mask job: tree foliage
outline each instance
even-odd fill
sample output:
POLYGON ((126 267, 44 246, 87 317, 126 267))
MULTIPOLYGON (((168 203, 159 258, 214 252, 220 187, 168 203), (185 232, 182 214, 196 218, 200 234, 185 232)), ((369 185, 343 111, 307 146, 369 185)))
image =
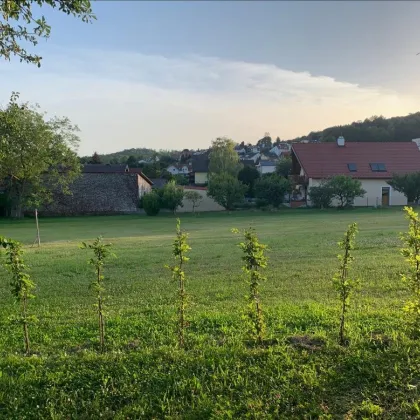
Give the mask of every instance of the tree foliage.
POLYGON ((182 187, 177 185, 174 180, 171 180, 162 188, 161 193, 161 204, 163 208, 170 210, 175 213, 177 208, 183 206, 184 191, 182 187))
POLYGON ((7 193, 12 205, 12 215, 16 217, 23 217, 23 206, 32 205, 38 206, 50 200, 53 191, 58 190, 69 193, 68 187, 80 173, 80 166, 76 151, 79 140, 77 134, 78 128, 70 123, 67 118, 54 118, 50 120, 45 120, 44 116, 36 107, 32 107, 26 103, 18 104, 19 95, 14 93, 7 107, 0 110, 0 179, 6 180, 7 193))
POLYGON ((91 158, 88 162, 90 164, 102 164, 102 161, 100 155, 96 152, 95 151, 91 158))
POLYGON ((420 172, 416 172, 414 173, 409 173, 400 175, 394 174, 392 178, 388 183, 393 189, 405 195, 407 199, 408 203, 412 203, 420 201, 420 172))
POLYGON ((227 210, 233 210, 235 204, 243 201, 246 192, 248 187, 241 182, 234 176, 228 173, 222 173, 220 174, 211 175, 209 181, 207 194, 227 210))
POLYGON ((258 140, 257 145, 261 151, 266 151, 272 148, 273 147, 271 135, 270 137, 269 133, 265 133, 264 137, 262 139, 258 140))
POLYGON ((408 232, 402 235, 401 238, 405 246, 401 251, 402 255, 405 257, 410 269, 408 273, 402 275, 402 280, 409 285, 412 293, 411 299, 407 301, 404 310, 412 317, 413 325, 416 335, 419 335, 420 323, 420 223, 419 214, 410 207, 403 207, 409 222, 408 232))
POLYGON ((324 181, 318 186, 314 186, 310 188, 309 192, 309 196, 313 206, 316 208, 322 209, 331 207, 333 196, 334 198, 334 192, 330 185, 329 185, 328 181, 324 181))
POLYGON ((28 314, 28 306, 29 300, 35 297, 31 291, 35 288, 35 284, 27 272, 27 267, 24 261, 23 256, 24 253, 20 242, 2 237, 0 237, 0 247, 5 248, 6 250, 7 259, 4 265, 11 274, 11 282, 10 282, 12 294, 17 302, 20 306, 20 317, 17 319, 22 326, 25 346, 25 351, 28 356, 31 351, 29 333, 29 323, 36 321, 36 318, 28 314))
POLYGON ((254 197, 255 193, 255 182, 260 178, 260 174, 256 168, 251 166, 246 165, 239 171, 238 176, 238 180, 240 181, 248 187, 247 195, 250 197, 254 197))
POLYGON ((333 142, 341 135, 345 136, 346 142, 385 142, 390 141, 395 142, 408 141, 412 141, 412 139, 420 137, 420 112, 401 117, 384 118, 383 116, 373 116, 362 121, 357 121, 350 124, 325 128, 323 131, 316 132, 312 132, 305 136, 294 139, 297 140, 307 139, 312 140, 317 140, 323 142, 333 142))
POLYGON ((36 46, 41 38, 49 38, 51 31, 51 27, 47 22, 44 16, 33 16, 33 9, 34 5, 39 7, 46 6, 56 9, 68 15, 72 15, 80 19, 84 22, 91 22, 95 17, 92 11, 90 0, 0 0, 0 56, 10 60, 11 56, 17 56, 21 62, 33 63, 40 67, 42 57, 33 54, 25 49, 26 44, 36 46))
POLYGON ((290 174, 292 169, 292 161, 291 157, 282 157, 278 162, 276 166, 276 173, 279 175, 287 178, 290 174))
POLYGON ((360 180, 344 175, 338 175, 330 178, 327 184, 327 188, 331 188, 333 192, 333 197, 337 199, 339 204, 339 208, 343 208, 352 206, 354 199, 358 197, 363 197, 367 192, 362 188, 362 184, 360 180))
POLYGON ((341 307, 340 316, 339 341, 340 345, 344 345, 346 341, 345 334, 345 317, 348 310, 350 297, 351 293, 358 284, 358 280, 353 280, 348 277, 348 272, 350 265, 354 259, 352 252, 355 246, 355 238, 358 231, 357 223, 352 223, 348 228, 344 236, 344 239, 338 243, 339 247, 343 250, 343 255, 338 255, 338 257, 340 264, 339 270, 333 279, 333 284, 339 295, 340 303, 341 307))
POLYGON ((258 199, 266 205, 271 205, 275 207, 278 207, 284 202, 285 194, 291 191, 291 185, 290 181, 285 178, 275 174, 270 174, 270 175, 261 177, 255 184, 256 196, 258 199))
POLYGON ((141 200, 141 203, 142 207, 145 211, 148 216, 155 216, 160 212, 161 206, 161 198, 159 195, 156 191, 151 191, 143 196, 141 200))
POLYGON ((212 174, 216 174, 227 173, 235 177, 237 176, 241 168, 239 157, 235 149, 235 143, 231 139, 225 138, 217 138, 216 140, 212 141, 212 145, 210 150, 209 159, 209 172, 212 174))

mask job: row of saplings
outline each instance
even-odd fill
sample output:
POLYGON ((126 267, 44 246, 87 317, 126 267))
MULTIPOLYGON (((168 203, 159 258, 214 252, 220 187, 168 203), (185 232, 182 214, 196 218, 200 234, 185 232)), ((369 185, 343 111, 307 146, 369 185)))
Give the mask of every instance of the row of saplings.
MULTIPOLYGON (((255 231, 251 228, 243 232, 244 240, 238 244, 243 252, 242 259, 244 263, 243 269, 248 276, 249 292, 247 298, 249 302, 248 309, 247 325, 250 337, 257 345, 262 345, 265 338, 265 325, 260 296, 260 285, 266 279, 261 270, 267 267, 266 245, 260 243, 255 231)), ((26 354, 31 355, 29 326, 37 319, 29 314, 28 307, 29 300, 35 297, 32 292, 36 285, 31 279, 23 259, 23 251, 21 243, 0 236, 1 247, 5 249, 7 258, 4 265, 11 275, 11 290, 14 297, 19 304, 20 312, 18 318, 22 327, 26 354)), ((409 275, 403 275, 403 279, 411 286, 412 297, 407 303, 404 309, 412 316, 413 324, 416 329, 420 324, 420 222, 419 215, 410 207, 405 207, 406 216, 409 221, 409 230, 401 236, 405 246, 401 251, 410 267, 409 275)), ((349 298, 358 281, 348 276, 349 267, 353 259, 352 251, 355 246, 355 238, 358 231, 357 224, 353 223, 348 228, 339 246, 344 252, 337 256, 340 262, 338 271, 333 278, 333 283, 339 295, 340 305, 339 343, 344 346, 347 342, 345 333, 346 315, 349 308, 349 298)), ((171 271, 178 288, 178 317, 177 324, 178 346, 183 349, 185 345, 185 330, 188 323, 186 319, 186 282, 184 266, 189 260, 187 254, 191 249, 187 242, 188 234, 181 230, 180 222, 178 218, 175 238, 173 246, 174 265, 166 267, 171 271)), ((105 323, 103 298, 104 290, 104 278, 103 271, 106 260, 112 255, 111 244, 105 244, 99 236, 92 244, 82 243, 80 248, 92 250, 93 256, 88 262, 94 267, 95 275, 91 281, 97 302, 95 306, 97 311, 99 330, 99 341, 101 353, 105 351, 105 323)), ((241 233, 236 229, 232 229, 234 233, 241 233)))

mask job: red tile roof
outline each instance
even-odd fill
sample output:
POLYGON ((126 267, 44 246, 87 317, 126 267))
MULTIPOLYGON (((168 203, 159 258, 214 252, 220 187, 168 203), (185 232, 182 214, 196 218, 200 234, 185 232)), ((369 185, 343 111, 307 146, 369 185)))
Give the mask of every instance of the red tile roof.
POLYGON ((420 171, 420 150, 414 142, 346 142, 344 146, 339 146, 334 142, 329 143, 297 143, 292 145, 292 149, 299 163, 305 172, 308 178, 322 179, 331 176, 343 174, 357 178, 368 179, 373 179, 377 178, 388 179, 395 173, 404 173, 420 171), (370 163, 381 163, 385 164, 387 172, 373 172, 370 167, 370 163), (353 163, 357 165, 357 172, 350 172, 346 164, 353 163))

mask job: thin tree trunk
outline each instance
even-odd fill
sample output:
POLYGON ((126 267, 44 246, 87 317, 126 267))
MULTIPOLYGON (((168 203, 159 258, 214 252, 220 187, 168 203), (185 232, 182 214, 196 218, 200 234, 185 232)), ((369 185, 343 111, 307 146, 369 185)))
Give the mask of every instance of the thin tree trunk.
POLYGON ((344 345, 345 340, 344 336, 345 328, 345 315, 346 305, 344 301, 342 305, 342 310, 340 320, 340 326, 339 337, 340 345, 344 345))
POLYGON ((22 301, 22 307, 23 327, 26 356, 30 354, 30 343, 28 327, 27 318, 27 298, 26 294, 25 294, 22 301))
MULTIPOLYGON (((99 289, 98 296, 98 321, 99 325, 100 343, 100 348, 102 353, 104 352, 105 344, 105 330, 103 313, 102 304, 102 299, 101 292, 99 289)), ((101 272, 99 267, 97 271, 98 281, 98 287, 100 287, 101 279, 101 272)))

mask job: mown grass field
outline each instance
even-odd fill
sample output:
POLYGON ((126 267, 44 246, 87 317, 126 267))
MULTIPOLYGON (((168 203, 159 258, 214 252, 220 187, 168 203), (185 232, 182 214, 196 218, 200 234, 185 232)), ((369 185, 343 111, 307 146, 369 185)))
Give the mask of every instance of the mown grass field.
POLYGON ((8 319, 19 309, 11 298, 6 271, 0 270, 0 418, 15 419, 112 419, 219 419, 242 418, 264 419, 371 418, 406 419, 420 417, 420 343, 409 337, 402 307, 408 295, 399 277, 406 265, 399 252, 401 245, 398 234, 408 226, 401 210, 365 210, 317 212, 313 211, 247 212, 229 214, 181 215, 182 227, 190 233, 191 259, 186 269, 191 300, 188 310, 189 325, 186 351, 176 349, 176 287, 164 265, 172 262, 171 252, 176 219, 166 214, 155 218, 127 216, 60 219, 41 219, 42 248, 30 247, 35 237, 34 221, 0 221, 0 235, 9 236, 28 244, 26 258, 37 286, 36 297, 31 303, 31 310, 40 320, 30 331, 34 356, 24 357, 21 329, 8 319), (241 253, 236 244, 240 240, 229 231, 233 227, 240 228, 256 227, 261 242, 270 245, 268 280, 263 286, 262 297, 267 324, 267 335, 273 344, 264 348, 253 347, 247 340, 242 319, 247 288, 241 269, 241 253), (360 229, 352 274, 361 279, 361 288, 353 298, 348 320, 350 344, 344 348, 337 345, 338 321, 338 302, 330 280, 338 267, 337 244, 349 223, 357 221, 360 229), (86 264, 90 253, 77 247, 80 241, 93 239, 99 234, 113 243, 117 258, 110 261, 106 269, 107 307, 107 352, 101 356, 97 351, 97 322, 92 291, 88 287, 94 271, 86 264))

